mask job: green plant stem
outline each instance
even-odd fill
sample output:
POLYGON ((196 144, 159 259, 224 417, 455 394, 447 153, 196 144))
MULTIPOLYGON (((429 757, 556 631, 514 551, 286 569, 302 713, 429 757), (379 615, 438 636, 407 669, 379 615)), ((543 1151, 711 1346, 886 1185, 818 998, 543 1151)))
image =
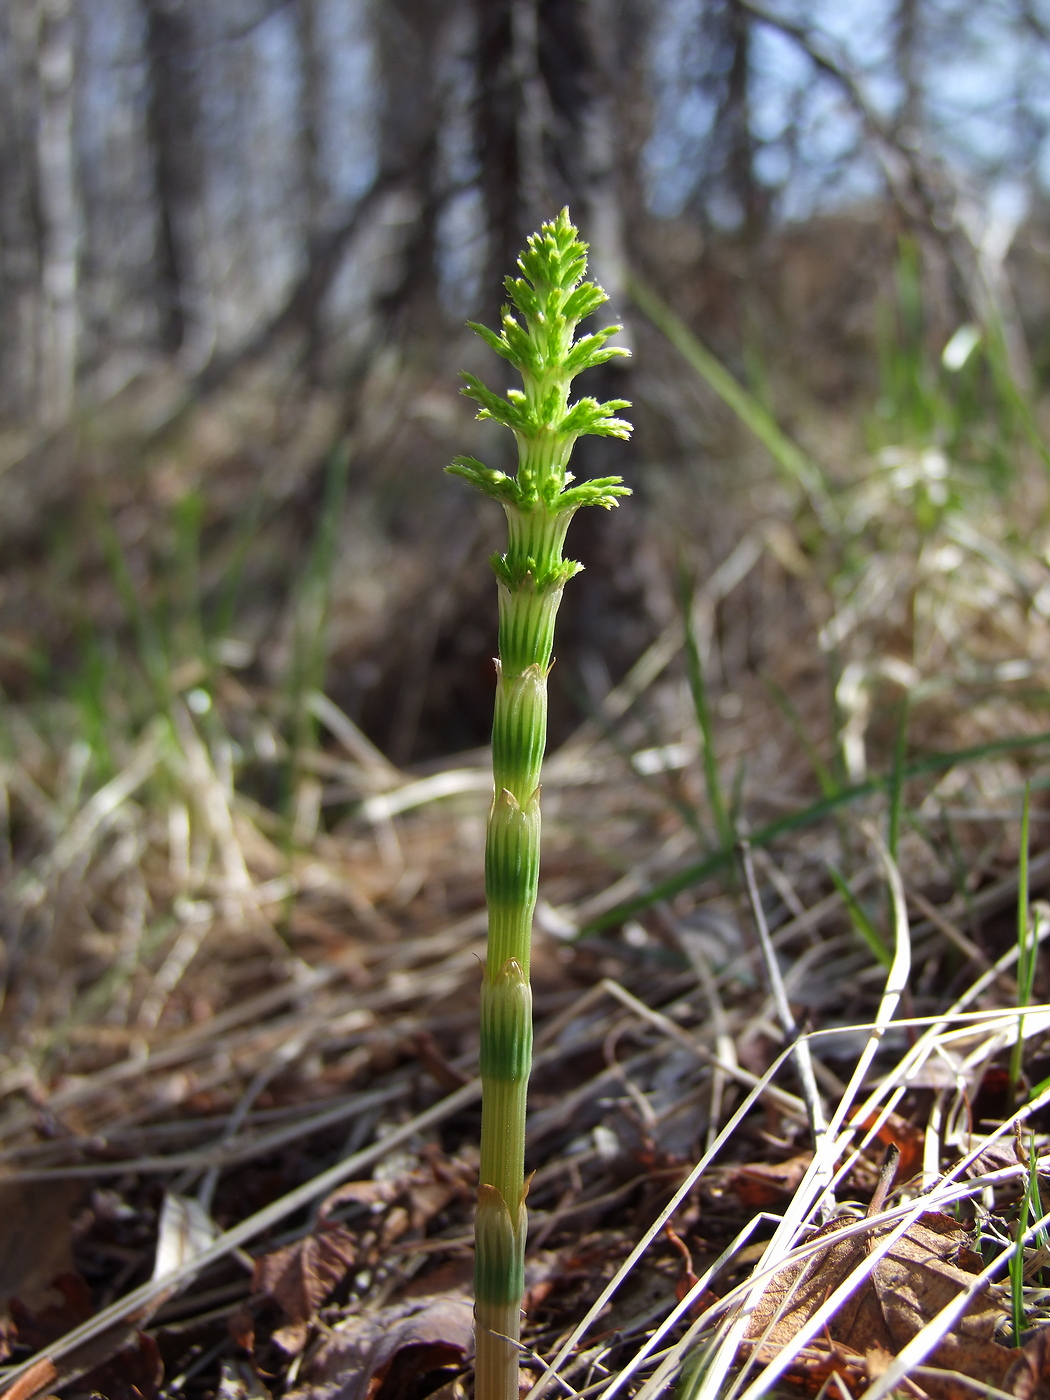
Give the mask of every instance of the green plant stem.
MULTIPOLYGON (((1032 919, 1029 902, 1030 787, 1026 782, 1022 803, 1018 880, 1018 903, 1017 920, 1018 961, 1017 978, 1019 1011, 1023 1011, 1031 1002, 1038 946, 1038 931, 1032 919)), ((1018 1086, 1022 1075, 1024 1051, 1024 1014, 1018 1016, 1017 1035, 1011 1051, 1009 1069, 1010 1103, 1016 1102, 1018 1086)))
MULTIPOLYGON (((516 1396, 526 1221, 524 1167, 526 1097, 532 1050, 531 992, 529 982, 532 922, 538 885, 540 836, 539 775, 546 744, 547 676, 551 660, 554 622, 563 588, 537 588, 530 576, 514 589, 499 581, 500 651, 492 741, 495 795, 488 824, 485 865, 489 928, 487 959, 482 988, 480 1062, 483 1096, 476 1260, 476 1386, 478 1396, 516 1396)), ((528 532, 529 522, 511 519, 511 535, 528 532)))
POLYGON ((733 824, 725 803, 714 745, 714 734, 705 676, 695 625, 691 594, 683 589, 682 602, 685 625, 685 650, 688 679, 702 745, 702 762, 706 789, 717 842, 722 851, 729 852, 734 849, 735 837, 733 824))
POLYGON ((494 793, 486 839, 485 884, 489 918, 487 957, 482 984, 479 1058, 483 1092, 480 1175, 475 1231, 476 1400, 517 1400, 520 1323, 526 1232, 524 1154, 527 1088, 532 1056, 530 956, 540 857, 540 772, 546 744, 548 675, 552 660, 555 622, 565 582, 580 569, 562 553, 571 516, 583 505, 613 506, 626 491, 617 477, 572 486, 567 466, 574 442, 582 433, 626 437, 630 426, 613 415, 625 402, 568 401, 574 374, 626 351, 604 345, 617 326, 575 339, 576 324, 607 299, 599 287, 584 281, 586 249, 565 211, 531 238, 518 263, 523 277, 506 279, 513 308, 504 307, 501 333, 473 326, 487 343, 521 372, 524 388, 499 397, 472 375, 464 375, 467 393, 481 405, 480 417, 498 420, 514 432, 520 461, 515 478, 470 458, 457 458, 448 469, 502 502, 508 521, 508 549, 491 561, 499 584, 499 653, 492 739, 494 793))
MULTIPOLYGON (((1015 1236, 1016 1248, 1009 1261, 1009 1269, 1013 1341, 1015 1347, 1022 1347, 1022 1336, 1027 1325, 1025 1313, 1024 1294, 1025 1257, 1023 1243, 1028 1227, 1030 1209, 1033 1203, 1033 1184, 1035 1201, 1038 1206, 1038 1187, 1035 1166, 1036 1155, 1033 1148, 1029 1157, 1029 1171, 1025 1183, 1025 1188, 1019 1207, 1015 1236)), ((1037 1216, 1042 1212, 1036 1209, 1037 1216)))

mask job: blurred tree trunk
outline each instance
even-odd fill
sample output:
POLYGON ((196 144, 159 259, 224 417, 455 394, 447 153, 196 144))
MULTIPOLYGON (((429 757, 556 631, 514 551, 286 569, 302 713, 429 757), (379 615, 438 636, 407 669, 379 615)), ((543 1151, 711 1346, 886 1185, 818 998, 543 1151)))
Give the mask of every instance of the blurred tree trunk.
MULTIPOLYGON (((645 137, 635 126, 649 115, 638 79, 647 62, 651 11, 649 0, 474 0, 475 109, 474 142, 487 237, 482 317, 491 322, 499 310, 502 278, 513 269, 526 235, 566 203, 590 246, 591 273, 608 291, 612 304, 602 314, 606 321, 625 317, 626 211, 632 193, 634 220, 642 219, 640 159, 645 137)), ((623 591, 625 540, 636 525, 626 511, 621 522, 594 511, 574 521, 571 552, 588 566, 563 613, 562 637, 586 665, 602 655, 614 674, 621 674, 639 650, 639 601, 636 590, 623 591)), ((603 439, 585 438, 578 444, 573 467, 585 478, 624 470, 622 448, 603 439)), ((620 360, 588 373, 581 391, 601 398, 630 397, 630 369, 620 360)), ((553 735, 572 723, 567 691, 581 688, 580 678, 566 672, 551 692, 553 735)))
MULTIPOLYGON (((488 318, 497 312, 502 278, 510 271, 528 233, 567 203, 592 248, 592 268, 619 308, 622 304, 624 189, 637 175, 624 160, 624 119, 629 79, 646 50, 650 20, 648 0, 474 0, 475 72, 474 141, 487 238, 483 291, 488 318)), ((641 146, 630 146, 636 161, 641 146)))
POLYGON ((724 105, 720 114, 725 126, 725 172, 727 189, 737 207, 741 231, 747 245, 753 245, 764 231, 767 220, 767 205, 754 168, 756 147, 752 124, 752 20, 746 9, 736 0, 727 0, 724 20, 730 61, 726 78, 724 105))
POLYGON ((78 207, 73 133, 75 58, 75 25, 73 0, 39 0, 37 12, 37 67, 39 111, 37 133, 37 149, 40 256, 42 303, 39 351, 39 415, 42 422, 51 427, 67 420, 74 403, 77 353, 78 207))
POLYGON ((514 261, 529 230, 529 216, 525 185, 521 133, 526 90, 519 53, 523 46, 524 12, 529 0, 473 0, 475 85, 473 135, 486 234, 486 252, 483 266, 480 315, 487 321, 495 322, 502 299, 502 280, 514 267, 514 261))
MULTIPOLYGON (((317 0, 296 0, 296 31, 299 78, 298 113, 298 158, 302 208, 303 239, 305 246, 303 265, 309 267, 314 262, 329 212, 330 189, 323 158, 323 136, 326 94, 324 57, 317 0)), ((319 364, 322 336, 320 303, 315 303, 308 311, 305 329, 307 342, 304 359, 310 373, 315 374, 319 364)))
POLYGON ((147 135, 152 166, 155 205, 154 282, 160 346, 170 355, 182 351, 194 323, 197 286, 195 224, 199 214, 201 195, 199 132, 200 120, 199 103, 194 66, 192 21, 183 0, 143 0, 149 84, 147 135))
POLYGON ((623 267, 621 209, 615 154, 617 143, 617 113, 612 97, 613 77, 600 60, 614 60, 611 43, 613 0, 537 0, 538 69, 543 82, 548 122, 544 144, 547 215, 568 203, 590 246, 591 272, 617 302, 622 302, 623 267))
POLYGON ((897 76, 901 86, 901 96, 895 121, 896 139, 914 143, 920 133, 923 119, 923 92, 920 77, 921 62, 919 49, 921 25, 920 14, 920 0, 897 0, 895 17, 894 54, 897 76))
POLYGON ((768 195, 755 172, 756 145, 753 128, 753 75, 752 68, 753 18, 746 4, 738 0, 719 0, 706 6, 699 24, 704 66, 698 85, 714 102, 714 113, 697 177, 693 206, 704 222, 733 228, 742 238, 745 248, 753 248, 767 228, 770 211, 768 195))
POLYGON ((373 10, 380 86, 378 118, 378 159, 381 174, 399 173, 406 202, 405 237, 394 272, 377 300, 380 314, 389 318, 394 336, 408 341, 418 331, 432 331, 441 319, 438 297, 437 227, 444 197, 439 160, 439 141, 443 119, 447 29, 458 7, 450 0, 384 0, 373 10))
POLYGON ((40 309, 40 267, 36 186, 36 51, 37 15, 34 0, 11 0, 7 7, 0 9, 0 410, 17 418, 34 417, 36 412, 38 325, 40 309))

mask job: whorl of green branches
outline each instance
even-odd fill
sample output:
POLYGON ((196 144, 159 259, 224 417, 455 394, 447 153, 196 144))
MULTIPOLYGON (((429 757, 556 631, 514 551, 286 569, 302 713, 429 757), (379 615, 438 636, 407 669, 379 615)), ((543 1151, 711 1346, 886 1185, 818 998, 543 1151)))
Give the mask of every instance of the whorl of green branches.
POLYGON ((506 504, 527 512, 542 503, 547 512, 571 512, 583 505, 614 506, 616 498, 630 493, 618 476, 570 486, 574 476, 566 468, 575 441, 584 434, 628 438, 632 425, 614 415, 629 404, 622 399, 600 403, 588 396, 569 404, 570 383, 578 373, 630 352, 605 342, 622 328, 614 324, 575 340, 576 326, 608 300, 602 288, 585 280, 586 250, 565 210, 530 237, 519 262, 522 277, 507 276, 504 283, 512 304, 503 308, 500 333, 472 321, 469 326, 522 374, 523 390, 511 389, 501 397, 470 372, 463 372, 464 393, 480 404, 479 418, 501 422, 514 433, 519 449, 519 469, 513 478, 470 457, 458 457, 446 468, 506 504))

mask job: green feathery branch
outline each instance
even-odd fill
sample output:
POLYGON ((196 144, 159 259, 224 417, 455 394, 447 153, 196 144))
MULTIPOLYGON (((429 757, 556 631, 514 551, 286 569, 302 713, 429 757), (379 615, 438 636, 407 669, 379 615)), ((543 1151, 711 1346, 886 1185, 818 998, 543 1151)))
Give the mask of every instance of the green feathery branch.
POLYGON ((520 276, 505 279, 511 304, 503 308, 500 332, 470 322, 487 344, 519 371, 524 386, 500 396, 466 372, 464 392, 480 406, 478 417, 502 423, 516 436, 519 468, 513 477, 469 457, 457 457, 447 469, 502 503, 510 526, 508 549, 491 560, 498 584, 499 655, 492 743, 495 794, 486 835, 485 880, 489 917, 488 948, 481 995, 480 1069, 483 1086, 480 1183, 476 1219, 476 1400, 517 1400, 520 1321, 526 1228, 524 1157, 526 1097, 532 1054, 532 1020, 529 978, 531 931, 538 884, 540 835, 539 779, 546 743, 547 677, 551 665, 555 620, 564 585, 582 566, 562 556, 566 532, 574 512, 587 504, 610 508, 630 492, 616 476, 574 485, 567 465, 577 438, 588 434, 628 438, 632 425, 616 416, 627 401, 569 400, 571 380, 580 372, 630 352, 605 342, 621 328, 615 325, 575 338, 578 324, 608 300, 603 289, 585 279, 587 250, 565 210, 531 237, 519 260, 520 276))

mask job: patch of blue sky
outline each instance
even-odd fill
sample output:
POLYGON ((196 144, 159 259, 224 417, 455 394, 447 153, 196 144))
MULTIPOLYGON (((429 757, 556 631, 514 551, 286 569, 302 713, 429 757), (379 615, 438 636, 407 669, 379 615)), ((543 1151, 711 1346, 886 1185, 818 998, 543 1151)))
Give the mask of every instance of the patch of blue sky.
POLYGON ((295 155, 299 86, 291 56, 295 53, 294 17, 290 7, 280 7, 253 31, 250 54, 243 56, 251 65, 252 82, 246 95, 245 134, 251 144, 251 168, 257 172, 254 180, 244 183, 252 253, 259 283, 269 288, 284 288, 297 268, 295 238, 298 222, 295 197, 297 178, 295 155))
POLYGON ((105 75, 104 80, 77 84, 75 139, 82 156, 81 180, 90 174, 103 184, 117 185, 126 178, 128 151, 122 151, 123 161, 114 162, 115 149, 137 140, 141 144, 142 113, 147 99, 143 25, 140 13, 112 0, 99 0, 82 15, 79 39, 81 70, 105 75))
POLYGON ((880 0, 856 0, 846 6, 834 0, 810 0, 796 7, 798 22, 804 24, 839 48, 854 71, 866 73, 888 64, 892 56, 892 7, 880 0))
MULTIPOLYGON (((144 25, 141 12, 110 0, 99 0, 81 14, 79 40, 81 71, 105 75, 99 81, 78 83, 75 93, 76 108, 74 129, 81 199, 94 210, 94 218, 82 222, 80 256, 91 269, 92 304, 82 306, 86 320, 110 318, 118 298, 127 303, 126 284, 142 285, 141 271, 147 267, 154 251, 151 220, 140 215, 150 209, 154 186, 145 139, 143 117, 148 97, 144 44, 144 25)), ((126 304, 121 313, 130 314, 126 304)))
POLYGON ((375 116, 376 98, 376 74, 366 5, 345 0, 318 0, 317 10, 322 54, 330 56, 324 67, 324 101, 325 121, 322 142, 322 162, 328 176, 334 204, 341 205, 355 200, 368 186, 376 174, 377 148, 375 116))
MULTIPOLYGON (((753 86, 752 127, 757 140, 765 144, 782 141, 795 118, 800 94, 814 78, 812 63, 789 36, 768 26, 758 26, 755 31, 752 43, 753 86)), ((821 85, 826 81, 816 74, 816 82, 821 85)))
MULTIPOLYGON (((1019 31, 1014 13, 991 3, 924 13, 935 26, 920 34, 920 64, 931 149, 960 174, 984 186, 991 202, 1015 198, 1001 185, 1018 174, 1008 168, 1018 149, 1013 97, 1020 90, 1036 122, 1050 122, 1050 54, 1019 31)), ((881 191, 877 162, 859 139, 860 123, 838 84, 820 72, 795 39, 759 21, 753 30, 752 124, 759 146, 755 164, 761 180, 779 191, 781 217, 804 218, 820 209, 866 199, 881 191)), ((668 5, 653 47, 655 124, 645 155, 651 207, 663 217, 680 213, 695 188, 695 161, 715 116, 715 104, 691 82, 691 73, 701 69, 696 4, 680 0, 668 5)), ((895 7, 882 0, 863 0, 845 7, 839 0, 783 0, 769 11, 804 29, 816 44, 855 75, 870 109, 891 124, 904 96, 894 63, 895 7)), ((1044 185, 1050 184, 1050 144, 1044 138, 1034 151, 1034 172, 1044 185)))
POLYGON ((694 146, 702 133, 709 129, 714 112, 714 104, 708 99, 696 93, 683 96, 677 110, 675 123, 657 123, 645 149, 644 160, 648 202, 651 209, 658 217, 674 217, 682 212, 695 188, 695 167, 689 147, 694 146))
POLYGON ((1017 126, 1016 99, 1021 96, 1037 122, 1050 123, 1050 55, 1011 25, 992 26, 991 16, 976 7, 964 42, 945 47, 945 57, 928 92, 928 115, 948 162, 984 188, 992 205, 1006 205, 1015 199, 1018 182, 1047 183, 1050 178, 1050 149, 1044 135, 1022 157, 1017 126), (1021 169, 1022 158, 1029 169, 1021 169))

